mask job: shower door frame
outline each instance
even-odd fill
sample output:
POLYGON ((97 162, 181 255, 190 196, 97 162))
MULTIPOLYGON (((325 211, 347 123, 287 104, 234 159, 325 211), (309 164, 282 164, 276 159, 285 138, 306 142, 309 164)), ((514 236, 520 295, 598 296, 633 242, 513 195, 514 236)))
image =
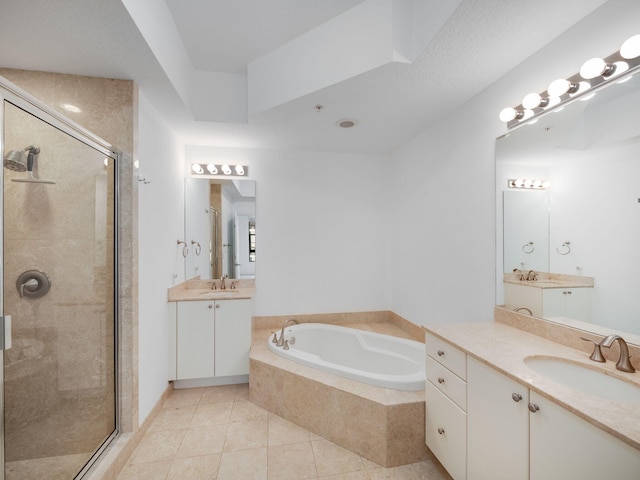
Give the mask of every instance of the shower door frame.
MULTIPOLYGON (((114 149, 113 145, 51 108, 5 78, 0 75, 0 155, 4 159, 5 101, 10 103, 84 144, 114 159, 114 226, 113 230, 114 250, 113 266, 114 270, 113 298, 114 338, 114 376, 115 420, 114 431, 104 440, 84 467, 74 478, 82 478, 118 434, 120 430, 121 419, 119 361, 119 303, 118 299, 119 285, 119 197, 119 169, 122 152, 114 149)), ((5 480, 4 372, 4 344, 0 350, 0 480, 5 480)), ((4 168, 0 177, 0 211, 4 213, 4 168)), ((0 224, 0 242, 2 249, 0 254, 4 259, 4 215, 0 224)), ((4 291, 4 264, 3 260, 0 264, 0 292, 4 291)), ((4 316, 4 295, 0 293, 0 313, 4 316)))

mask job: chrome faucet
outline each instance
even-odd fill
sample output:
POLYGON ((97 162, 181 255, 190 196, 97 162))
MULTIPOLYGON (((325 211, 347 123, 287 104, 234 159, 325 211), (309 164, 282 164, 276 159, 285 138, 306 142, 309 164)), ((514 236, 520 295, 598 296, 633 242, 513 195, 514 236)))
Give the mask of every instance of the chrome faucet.
POLYGON ((288 319, 283 322, 283 324, 281 330, 280 338, 276 341, 276 346, 280 347, 284 347, 285 345, 284 335, 284 331, 287 325, 291 322, 295 324, 299 324, 299 322, 294 319, 288 319))
POLYGON ((220 289, 222 290, 226 289, 225 279, 229 277, 228 276, 227 274, 223 274, 220 280, 221 284, 220 285, 220 289))
POLYGON ((603 347, 608 348, 612 345, 614 341, 618 341, 620 348, 620 354, 618 362, 616 364, 616 368, 622 371, 631 373, 635 372, 635 368, 633 366, 630 361, 630 357, 629 353, 628 346, 624 339, 618 335, 612 334, 601 340, 603 341, 599 344, 603 347))
POLYGON ((528 274, 527 272, 526 280, 529 281, 536 281, 538 276, 537 272, 533 270, 529 270, 528 274))
POLYGON ((525 311, 531 316, 533 316, 532 310, 526 307, 518 307, 513 310, 517 313, 520 313, 521 311, 525 311))

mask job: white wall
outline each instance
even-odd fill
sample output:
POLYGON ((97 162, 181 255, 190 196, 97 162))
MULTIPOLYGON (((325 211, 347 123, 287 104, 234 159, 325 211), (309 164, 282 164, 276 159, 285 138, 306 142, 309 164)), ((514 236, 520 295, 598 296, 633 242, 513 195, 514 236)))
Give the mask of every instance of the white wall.
POLYGON ((137 158, 140 163, 140 175, 152 181, 148 184, 139 183, 139 326, 138 333, 139 355, 139 417, 141 422, 145 419, 167 386, 167 331, 166 310, 167 288, 175 282, 181 282, 184 278, 184 266, 182 256, 175 241, 183 238, 183 177, 184 149, 141 92, 139 104, 139 130, 137 158))
POLYGON ((256 179, 256 198, 257 246, 255 315, 277 315, 378 310, 388 309, 390 296, 387 288, 389 227, 388 220, 390 192, 384 167, 386 158, 381 156, 306 152, 287 152, 199 147, 187 147, 187 161, 207 162, 217 158, 225 158, 228 162, 249 165, 250 179, 256 179))
POLYGON ((394 180, 393 252, 392 271, 392 310, 410 320, 422 324, 449 322, 490 320, 495 302, 495 220, 494 139, 508 130, 498 120, 498 113, 504 106, 516 106, 528 92, 543 92, 551 81, 576 73, 584 61, 594 56, 606 56, 618 49, 624 40, 638 32, 637 20, 640 16, 640 3, 629 0, 612 0, 599 9, 460 108, 428 129, 394 156, 398 174, 394 180))

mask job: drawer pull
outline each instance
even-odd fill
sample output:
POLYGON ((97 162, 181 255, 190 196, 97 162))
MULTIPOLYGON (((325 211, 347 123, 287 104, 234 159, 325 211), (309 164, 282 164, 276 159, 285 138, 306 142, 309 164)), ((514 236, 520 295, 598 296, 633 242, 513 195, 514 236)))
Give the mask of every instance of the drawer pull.
POLYGON ((445 383, 445 379, 441 377, 437 377, 439 378, 437 380, 439 384, 441 384, 445 383))
POLYGON ((445 352, 442 350, 437 350, 437 355, 441 357, 445 355, 445 352))
POLYGON ((529 403, 528 407, 531 413, 535 413, 539 411, 540 409, 538 405, 533 403, 529 403))
POLYGON ((440 426, 437 430, 440 435, 443 435, 445 432, 445 430, 441 427, 440 426))
POLYGON ((512 396, 512 398, 514 402, 518 402, 522 400, 522 395, 518 393, 513 393, 512 396))

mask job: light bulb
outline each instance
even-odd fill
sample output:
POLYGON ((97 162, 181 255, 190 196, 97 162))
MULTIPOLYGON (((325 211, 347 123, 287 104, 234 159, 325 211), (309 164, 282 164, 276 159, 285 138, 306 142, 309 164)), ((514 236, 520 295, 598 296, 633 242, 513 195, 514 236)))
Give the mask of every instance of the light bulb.
POLYGON ((634 35, 628 39, 624 42, 620 49, 620 54, 623 58, 628 59, 632 59, 637 58, 640 54, 640 35, 634 35))
POLYGON ((542 181, 538 179, 534 180, 532 186, 535 188, 541 188, 542 186, 542 181))
POLYGON ((237 175, 244 175, 244 169, 242 165, 238 165, 234 167, 237 175))
POLYGON ((231 174, 231 170, 229 166, 225 164, 221 166, 222 171, 225 175, 229 175, 231 174))
POLYGON ((546 188, 544 189, 550 188, 551 184, 552 183, 548 180, 546 180, 542 182, 542 188, 546 188))
POLYGON ((549 103, 549 99, 541 97, 538 93, 530 93, 524 97, 522 102, 522 106, 527 109, 531 109, 539 107, 544 107, 549 103))
POLYGON ((619 62, 614 62, 615 69, 616 70, 612 73, 617 76, 625 72, 629 69, 629 65, 627 62, 621 61, 617 61, 619 62))
POLYGON ((563 78, 561 78, 553 81, 548 87, 547 91, 550 96, 555 97, 560 97, 565 94, 571 91, 572 87, 575 89, 579 88, 567 80, 563 78))
POLYGON ((213 164, 208 164, 207 166, 207 170, 210 174, 214 175, 218 173, 218 171, 217 167, 213 164))
POLYGON ((204 171, 201 165, 197 164, 192 164, 192 171, 197 174, 201 174, 205 172, 204 171))
POLYGON ((599 58, 593 58, 586 61, 582 66, 580 70, 580 74, 583 78, 588 79, 592 79, 597 77, 602 76, 606 77, 611 75, 615 70, 615 66, 606 63, 603 59, 599 58))
POLYGON ((505 123, 513 120, 517 118, 517 114, 518 112, 512 107, 506 107, 500 112, 499 117, 500 120, 505 123))

